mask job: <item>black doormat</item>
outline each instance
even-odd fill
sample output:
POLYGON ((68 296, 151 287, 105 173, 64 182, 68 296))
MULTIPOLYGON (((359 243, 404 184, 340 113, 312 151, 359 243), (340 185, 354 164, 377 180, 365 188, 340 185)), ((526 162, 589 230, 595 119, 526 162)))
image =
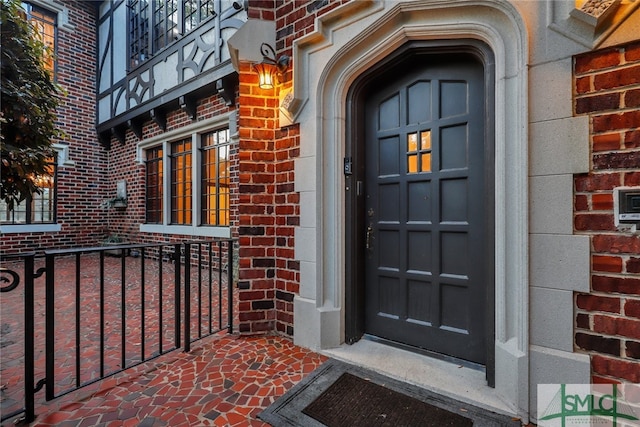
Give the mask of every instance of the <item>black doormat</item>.
MULTIPOLYGON (((418 427, 427 426, 443 426, 504 427, 522 427, 519 420, 462 402, 450 398, 410 384, 384 376, 373 371, 332 359, 331 358, 258 415, 260 419, 275 427, 293 426, 314 427, 337 426, 341 427, 386 425, 418 427), (444 421, 428 424, 429 418, 407 421, 407 423, 383 424, 360 419, 355 407, 358 398, 344 396, 336 399, 335 405, 344 405, 345 408, 337 408, 333 409, 337 415, 335 422, 320 415, 308 415, 307 412, 314 411, 314 406, 322 406, 322 396, 326 390, 328 395, 332 386, 339 381, 338 387, 342 388, 341 382, 350 380, 340 380, 345 373, 357 378, 356 383, 367 382, 396 393, 404 395, 441 410, 451 415, 451 420, 470 420, 471 424, 448 424, 444 421)), ((367 395, 360 404, 366 403, 367 395)), ((329 409, 326 416, 332 417, 329 409)))
POLYGON ((355 427, 388 426, 461 427, 470 427, 474 424, 471 419, 435 406, 348 373, 343 373, 335 382, 308 406, 301 411, 329 427, 337 427, 348 426, 355 427))

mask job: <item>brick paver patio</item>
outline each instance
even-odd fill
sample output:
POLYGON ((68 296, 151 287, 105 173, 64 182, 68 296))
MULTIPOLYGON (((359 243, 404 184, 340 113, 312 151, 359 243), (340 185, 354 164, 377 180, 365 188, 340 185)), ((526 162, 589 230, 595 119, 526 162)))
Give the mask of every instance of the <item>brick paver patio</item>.
MULTIPOLYGON (((44 402, 44 390, 36 394, 36 421, 31 425, 82 426, 139 426, 264 425, 255 416, 323 362, 325 357, 295 346, 286 337, 270 336, 247 337, 220 333, 193 343, 191 352, 187 353, 179 349, 48 402, 44 402)), ((173 265, 163 263, 162 280, 158 280, 158 267, 151 262, 145 266, 145 291, 140 286, 141 259, 127 257, 124 306, 125 322, 120 321, 123 307, 120 258, 105 257, 104 322, 104 369, 107 373, 120 370, 123 358, 127 366, 140 361, 143 353, 148 358, 173 347, 175 332, 173 265), (123 340, 126 348, 125 356, 121 352, 123 340), (144 331, 140 326, 144 318, 144 331)), ((79 338, 80 382, 85 383, 98 377, 100 366, 100 292, 97 255, 82 260, 80 286, 76 284, 76 269, 72 257, 56 260, 56 324, 55 380, 56 394, 64 393, 76 384, 76 342, 79 338), (80 313, 81 323, 77 334, 75 324, 76 311, 80 313), (80 304, 76 306, 76 293, 80 288, 80 304)), ((24 398, 23 377, 23 290, 0 294, 0 409, 4 415, 22 407, 24 398)), ((210 295, 206 285, 198 292, 195 279, 208 283, 208 277, 192 272, 192 337, 224 325, 226 313, 218 311, 218 293, 216 285, 210 295), (196 322, 198 311, 202 319, 202 328, 196 322), (208 301, 213 301, 210 313, 208 301)), ((35 299, 36 381, 44 377, 44 278, 35 282, 35 299)), ((226 307, 226 283, 223 282, 222 307, 226 307)))

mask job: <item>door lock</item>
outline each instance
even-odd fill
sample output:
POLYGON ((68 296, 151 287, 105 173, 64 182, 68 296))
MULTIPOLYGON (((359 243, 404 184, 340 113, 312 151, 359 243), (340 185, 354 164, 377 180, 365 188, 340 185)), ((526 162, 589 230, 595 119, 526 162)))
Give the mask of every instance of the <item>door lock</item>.
POLYGON ((367 250, 371 250, 372 248, 371 244, 371 240, 373 232, 373 227, 371 222, 367 228, 366 235, 366 239, 365 246, 367 250))

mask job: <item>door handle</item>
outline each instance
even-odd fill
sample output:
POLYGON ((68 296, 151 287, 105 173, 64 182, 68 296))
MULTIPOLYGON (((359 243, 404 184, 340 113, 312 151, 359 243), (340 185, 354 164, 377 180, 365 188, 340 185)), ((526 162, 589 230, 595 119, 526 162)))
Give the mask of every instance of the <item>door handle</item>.
POLYGON ((366 235, 366 239, 365 246, 367 250, 372 250, 371 241, 373 231, 373 227, 371 222, 367 228, 366 235))

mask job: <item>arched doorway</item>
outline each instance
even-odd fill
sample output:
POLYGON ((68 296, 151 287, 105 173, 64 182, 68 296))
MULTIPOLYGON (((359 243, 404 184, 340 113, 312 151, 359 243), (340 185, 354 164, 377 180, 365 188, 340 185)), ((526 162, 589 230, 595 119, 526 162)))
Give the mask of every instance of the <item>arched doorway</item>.
POLYGON ((352 174, 347 176, 346 197, 347 264, 346 293, 346 340, 351 343, 366 335, 419 350, 467 361, 479 366, 486 366, 489 383, 493 383, 494 337, 494 283, 493 96, 492 55, 484 44, 474 41, 438 42, 409 42, 364 74, 353 85, 348 95, 349 115, 346 159, 352 174))

